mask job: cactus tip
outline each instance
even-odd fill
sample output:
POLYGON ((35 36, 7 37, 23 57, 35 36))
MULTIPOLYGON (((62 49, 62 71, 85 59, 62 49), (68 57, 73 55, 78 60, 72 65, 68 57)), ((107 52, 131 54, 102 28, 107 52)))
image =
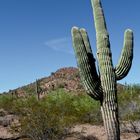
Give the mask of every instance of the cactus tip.
POLYGON ((72 30, 78 30, 79 28, 75 26, 74 27, 73 25, 72 30))
POLYGON ((77 32, 79 29, 78 27, 74 26, 73 28, 72 26, 71 32, 72 34, 77 32))
POLYGON ((133 38, 133 31, 130 29, 126 29, 125 32, 125 36, 128 37, 133 38))
POLYGON ((81 27, 80 32, 85 33, 86 33, 86 29, 85 28, 82 28, 81 27))
POLYGON ((132 33, 134 32, 130 29, 126 29, 126 31, 124 32, 128 33, 126 32, 132 33))

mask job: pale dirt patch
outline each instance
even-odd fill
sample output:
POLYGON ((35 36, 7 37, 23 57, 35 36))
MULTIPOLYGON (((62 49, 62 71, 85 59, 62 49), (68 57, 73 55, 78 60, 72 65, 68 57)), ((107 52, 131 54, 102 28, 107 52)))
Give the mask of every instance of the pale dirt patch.
MULTIPOLYGON (((79 139, 84 140, 93 140, 95 139, 91 139, 91 136, 93 136, 97 138, 99 139, 97 140, 106 140, 106 136, 105 131, 103 126, 99 125, 98 126, 94 125, 87 124, 83 124, 81 125, 77 125, 73 128, 72 128, 70 132, 73 134, 68 137, 64 139, 67 140, 81 140, 79 139), (82 139, 82 136, 84 136, 84 139, 82 139), (90 138, 88 138, 89 136, 90 138)), ((0 138, 4 139, 13 137, 13 135, 9 132, 10 128, 8 127, 6 127, 0 126, 0 138)), ((139 138, 140 138, 140 133, 139 135, 135 133, 121 133, 121 140, 135 140, 139 138)), ((24 139, 19 139, 22 140, 24 139)))
POLYGON ((13 136, 9 131, 10 129, 11 128, 7 127, 0 126, 0 138, 4 138, 3 139, 14 137, 13 136))
MULTIPOLYGON (((87 124, 84 124, 80 125, 76 125, 71 131, 71 132, 75 132, 79 135, 78 136, 74 135, 73 137, 69 137, 64 140, 78 140, 80 139, 80 135, 78 134, 82 134, 81 135, 85 136, 85 139, 83 140, 86 140, 86 138, 87 136, 87 140, 92 140, 93 139, 88 139, 88 136, 95 136, 95 137, 99 139, 97 140, 106 140, 106 136, 104 127, 100 125, 99 126, 87 124)), ((140 138, 140 135, 139 135, 135 133, 121 133, 121 140, 135 140, 139 138, 140 138)))

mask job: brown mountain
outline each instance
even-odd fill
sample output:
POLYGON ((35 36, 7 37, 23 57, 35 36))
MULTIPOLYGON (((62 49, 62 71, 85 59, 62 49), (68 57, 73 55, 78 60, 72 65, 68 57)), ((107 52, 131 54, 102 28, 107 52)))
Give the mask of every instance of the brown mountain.
MULTIPOLYGON (((65 67, 67 68, 62 68, 56 71, 57 72, 52 72, 50 76, 43 78, 37 80, 39 84, 40 90, 43 93, 47 93, 52 90, 59 89, 57 88, 62 88, 67 91, 75 91, 77 92, 82 91, 84 90, 81 84, 79 74, 78 69, 73 67, 65 67)), ((36 94, 36 82, 29 84, 25 86, 12 90, 11 89, 8 93, 16 94, 16 96, 24 96, 34 94, 36 94)))
MULTIPOLYGON (((65 67, 67 68, 62 68, 56 71, 57 72, 52 72, 50 76, 48 77, 42 78, 37 80, 39 85, 40 91, 42 94, 47 93, 52 90, 59 89, 57 88, 62 88, 67 91, 74 91, 75 93, 78 92, 84 91, 83 87, 81 83, 78 69, 73 67, 65 67)), ((14 90, 11 90, 7 93, 11 93, 16 95, 17 96, 24 96, 29 95, 36 94, 36 82, 35 82, 28 85, 18 88, 14 90)), ((123 85, 119 84, 118 83, 118 87, 119 89, 124 87, 123 85)))

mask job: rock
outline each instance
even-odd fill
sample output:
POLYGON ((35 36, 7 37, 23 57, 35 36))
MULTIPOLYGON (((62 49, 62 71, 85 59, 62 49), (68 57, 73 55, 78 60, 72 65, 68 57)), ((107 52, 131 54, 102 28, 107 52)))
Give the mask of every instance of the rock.
POLYGON ((133 121, 127 122, 129 121, 125 122, 122 122, 120 126, 121 132, 126 132, 131 133, 129 132, 134 133, 140 133, 140 120, 138 121, 131 122, 133 121))
POLYGON ((15 117, 14 115, 5 115, 7 116, 0 117, 0 125, 4 126, 5 127, 9 126, 9 124, 10 126, 13 121, 14 121, 15 117))
POLYGON ((3 109, 0 109, 0 117, 2 117, 8 114, 8 112, 3 109))

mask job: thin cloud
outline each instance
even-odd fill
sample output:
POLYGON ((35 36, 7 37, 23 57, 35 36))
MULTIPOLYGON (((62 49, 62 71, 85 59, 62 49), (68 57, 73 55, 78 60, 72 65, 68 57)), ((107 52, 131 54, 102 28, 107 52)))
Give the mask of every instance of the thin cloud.
POLYGON ((45 46, 46 44, 47 46, 55 51, 63 52, 66 53, 73 54, 73 50, 72 46, 71 39, 67 37, 62 37, 64 38, 53 39, 45 42, 45 46))

